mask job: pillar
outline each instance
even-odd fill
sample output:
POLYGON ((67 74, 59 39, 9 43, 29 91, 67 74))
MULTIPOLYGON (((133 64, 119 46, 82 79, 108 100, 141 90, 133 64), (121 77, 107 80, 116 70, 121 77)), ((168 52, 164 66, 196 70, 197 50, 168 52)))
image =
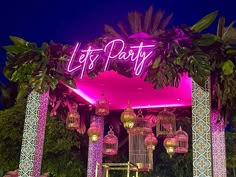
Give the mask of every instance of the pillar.
MULTIPOLYGON (((104 118, 102 117, 96 117, 95 120, 97 124, 101 129, 101 135, 97 142, 93 143, 90 139, 89 142, 88 159, 87 176, 88 177, 95 177, 96 163, 102 164, 103 150, 103 142, 104 122, 104 118)), ((98 170, 98 177, 102 177, 102 167, 103 166, 99 165, 98 170)))
POLYGON ((192 81, 192 123, 193 153, 193 176, 196 177, 212 177, 212 158, 211 135, 211 120, 210 122, 211 114, 210 116, 211 110, 210 85, 208 80, 205 84, 205 87, 203 88, 199 86, 196 82, 192 81))
POLYGON ((25 120, 23 134, 21 151, 19 168, 19 172, 18 176, 21 177, 39 177, 40 175, 43 152, 44 140, 46 122, 48 105, 49 92, 48 92, 41 94, 35 91, 32 91, 29 95, 27 101, 25 120))
POLYGON ((218 117, 219 113, 218 110, 214 109, 211 114, 212 115, 211 119, 212 137, 212 145, 213 169, 213 176, 216 177, 227 177, 226 159, 226 155, 225 134, 225 129, 224 122, 223 118, 220 122, 217 122, 218 117))

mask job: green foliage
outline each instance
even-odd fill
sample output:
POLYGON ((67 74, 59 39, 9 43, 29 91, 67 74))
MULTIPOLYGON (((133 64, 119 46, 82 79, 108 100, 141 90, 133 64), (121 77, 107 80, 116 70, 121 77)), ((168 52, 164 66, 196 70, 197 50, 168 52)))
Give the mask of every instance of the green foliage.
MULTIPOLYGON (((65 129, 64 123, 56 117, 48 117, 47 122, 45 138, 44 151, 42 166, 42 172, 51 172, 54 176, 59 177, 63 177, 72 176, 79 177, 84 176, 85 170, 84 165, 80 158, 80 147, 79 140, 80 138, 76 132, 69 131, 65 129)), ((25 113, 26 100, 20 100, 11 108, 0 111, 0 158, 0 170, 5 172, 17 169, 19 164, 21 146, 22 140, 23 128, 25 113)))
POLYGON ((25 100, 20 100, 19 103, 12 107, 8 109, 1 111, 0 112, 0 140, 1 138, 0 145, 0 168, 4 171, 9 171, 17 169, 20 156, 21 145, 23 128, 25 111, 25 100))
POLYGON ((39 92, 44 92, 50 88, 55 89, 57 85, 59 80, 71 83, 72 76, 68 75, 64 73, 64 66, 67 59, 70 54, 68 46, 64 46, 60 44, 50 43, 51 44, 43 43, 41 47, 37 47, 35 43, 28 42, 23 39, 16 37, 11 36, 10 38, 13 43, 13 45, 3 47, 7 52, 7 59, 6 66, 4 69, 4 73, 6 77, 11 81, 19 83, 19 90, 17 100, 18 100, 26 96, 28 90, 35 90, 39 92))
POLYGON ((195 31, 200 32, 205 29, 207 28, 212 24, 216 17, 218 13, 218 11, 214 11, 216 12, 213 12, 207 15, 201 19, 195 24, 190 28, 195 31))
POLYGON ((236 133, 234 132, 227 132, 226 135, 226 152, 227 168, 228 176, 236 176, 236 172, 235 174, 236 168, 236 150, 235 152, 236 146, 236 133))

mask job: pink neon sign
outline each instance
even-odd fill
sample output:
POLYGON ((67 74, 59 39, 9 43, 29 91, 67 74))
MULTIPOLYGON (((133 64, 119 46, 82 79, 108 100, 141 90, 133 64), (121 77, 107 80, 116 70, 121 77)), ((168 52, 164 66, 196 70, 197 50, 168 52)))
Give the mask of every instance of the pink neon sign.
POLYGON ((135 76, 139 76, 142 72, 144 70, 145 64, 149 61, 152 56, 153 52, 154 52, 155 44, 151 44, 145 45, 144 42, 141 42, 136 45, 128 45, 121 39, 116 39, 107 43, 104 48, 97 48, 90 46, 86 49, 80 49, 81 43, 77 43, 74 49, 71 57, 69 60, 66 70, 69 72, 74 72, 80 70, 80 78, 82 78, 85 72, 88 71, 92 71, 95 67, 98 60, 102 59, 105 63, 104 67, 104 71, 108 70, 109 65, 112 60, 118 60, 122 62, 127 62, 132 63, 134 70, 133 69, 134 73, 135 76))

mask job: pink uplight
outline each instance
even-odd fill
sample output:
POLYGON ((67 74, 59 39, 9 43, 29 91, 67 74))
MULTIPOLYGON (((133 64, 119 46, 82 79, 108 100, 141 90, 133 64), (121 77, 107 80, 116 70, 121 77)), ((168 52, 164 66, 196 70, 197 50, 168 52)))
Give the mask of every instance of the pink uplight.
POLYGON ((142 106, 132 106, 133 109, 139 109, 152 108, 156 108, 171 107, 183 107, 188 105, 186 104, 182 103, 184 104, 167 104, 163 105, 165 104, 153 105, 148 105, 144 106, 146 105, 142 106))
POLYGON ((187 75, 182 77, 181 83, 178 88, 171 87, 167 87, 162 89, 155 90, 152 85, 148 83, 143 81, 143 78, 136 77, 132 78, 127 78, 112 71, 107 71, 102 73, 101 73, 95 78, 91 80, 88 76, 84 76, 83 79, 76 79, 77 89, 73 89, 78 95, 91 104, 95 105, 95 101, 99 99, 101 94, 104 93, 106 97, 109 101, 111 110, 117 110, 126 108, 128 100, 130 99, 131 105, 134 109, 145 108, 173 107, 183 107, 192 105, 192 94, 191 92, 192 88, 192 84, 191 79, 187 75))
POLYGON ((80 96, 89 103, 93 105, 97 102, 93 99, 87 94, 85 94, 82 90, 78 89, 73 89, 71 88, 74 92, 80 96))

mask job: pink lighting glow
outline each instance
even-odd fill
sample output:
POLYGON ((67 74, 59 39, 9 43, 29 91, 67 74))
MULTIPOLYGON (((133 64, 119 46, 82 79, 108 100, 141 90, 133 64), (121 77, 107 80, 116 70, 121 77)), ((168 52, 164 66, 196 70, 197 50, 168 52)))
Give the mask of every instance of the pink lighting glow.
POLYGON ((182 77, 181 83, 178 88, 168 87, 163 89, 155 90, 152 85, 148 83, 143 81, 143 78, 136 77, 132 78, 127 78, 118 74, 113 71, 107 71, 99 74, 96 78, 92 79, 85 75, 82 79, 76 79, 76 84, 78 89, 73 89, 78 95, 91 104, 95 105, 96 100, 100 98, 101 93, 104 93, 106 97, 110 103, 110 109, 113 110, 124 109, 127 105, 127 101, 130 100, 131 101, 131 105, 134 109, 145 108, 171 107, 191 106, 192 102, 192 96, 191 92, 192 88, 192 84, 191 79, 186 76, 182 77))
POLYGON ((77 43, 75 47, 71 57, 69 60, 68 65, 66 69, 69 72, 74 72, 80 70, 80 76, 79 76, 82 80, 83 75, 88 71, 88 72, 93 70, 98 60, 101 59, 105 60, 104 72, 105 70, 106 72, 112 59, 116 59, 125 62, 129 61, 130 62, 134 65, 134 75, 137 76, 141 75, 142 72, 148 61, 151 57, 153 53, 153 49, 155 48, 155 44, 148 45, 144 45, 144 42, 140 42, 139 44, 135 45, 129 45, 125 43, 122 39, 116 39, 107 43, 104 48, 97 48, 90 46, 85 50, 80 50, 81 43, 77 43))

